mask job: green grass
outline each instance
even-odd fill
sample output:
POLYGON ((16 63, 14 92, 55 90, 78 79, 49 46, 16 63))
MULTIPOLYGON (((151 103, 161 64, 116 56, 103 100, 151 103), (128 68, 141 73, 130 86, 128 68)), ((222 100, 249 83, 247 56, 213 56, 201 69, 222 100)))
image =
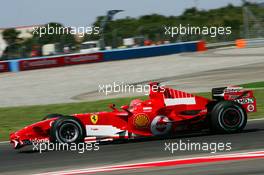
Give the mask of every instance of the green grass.
MULTIPOLYGON (((128 104, 131 100, 135 98, 146 99, 146 95, 141 97, 120 98, 88 102, 68 103, 64 104, 42 105, 33 106, 13 107, 8 107, 0 108, 0 140, 8 140, 9 133, 17 130, 27 125, 31 124, 40 120, 47 114, 53 113, 68 114, 80 113, 102 111, 109 111, 108 105, 112 103, 116 104, 117 107, 128 104)), ((264 89, 257 89, 253 91, 257 100, 257 108, 258 112, 250 114, 248 118, 260 118, 264 116, 264 89)), ((264 87, 264 82, 257 82, 243 85, 243 87, 250 88, 255 88, 264 87)), ((211 93, 199 93, 197 94, 208 98, 211 98, 211 93)))
POLYGON ((245 84, 244 84, 239 85, 245 88, 264 88, 264 81, 260 82, 257 82, 245 84))
POLYGON ((249 118, 253 119, 254 118, 263 118, 264 116, 264 90, 262 89, 257 89, 259 90, 254 90, 254 96, 256 97, 257 105, 257 112, 255 113, 251 113, 249 114, 249 118))

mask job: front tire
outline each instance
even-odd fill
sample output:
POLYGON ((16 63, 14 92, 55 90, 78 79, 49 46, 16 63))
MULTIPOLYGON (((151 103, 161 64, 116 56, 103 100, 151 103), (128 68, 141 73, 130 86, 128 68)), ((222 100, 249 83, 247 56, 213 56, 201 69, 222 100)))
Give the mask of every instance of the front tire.
POLYGON ((63 117, 58 119, 52 124, 51 131, 51 141, 53 142, 66 143, 70 144, 71 143, 75 143, 84 142, 85 132, 83 126, 79 120, 73 117, 69 117, 71 116, 67 117, 63 117))
POLYGON ((234 133, 243 130, 246 125, 247 121, 247 114, 241 105, 233 101, 219 101, 213 108, 211 112, 211 128, 214 132, 223 133, 234 133))

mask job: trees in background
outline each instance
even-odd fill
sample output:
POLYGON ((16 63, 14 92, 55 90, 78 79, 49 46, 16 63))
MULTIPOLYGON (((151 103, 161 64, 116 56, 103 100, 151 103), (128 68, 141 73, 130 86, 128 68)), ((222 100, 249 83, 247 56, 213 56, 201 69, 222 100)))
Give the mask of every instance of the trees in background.
POLYGON ((64 47, 68 47, 73 49, 70 51, 74 51, 74 49, 76 49, 77 42, 74 35, 68 32, 56 33, 57 32, 48 31, 53 29, 54 28, 61 28, 59 27, 66 29, 62 24, 58 23, 50 23, 40 27, 36 30, 38 32, 32 32, 32 37, 30 38, 19 38, 20 32, 13 28, 4 30, 2 34, 4 39, 8 45, 3 54, 2 59, 3 60, 18 58, 25 57, 29 57, 31 56, 31 52, 35 50, 36 51, 41 55, 41 49, 43 45, 48 44, 57 44, 58 52, 63 52, 64 47), (40 31, 41 29, 43 33, 40 37, 40 31))
MULTIPOLYGON (((123 19, 118 19, 113 21, 109 21, 104 31, 106 45, 110 45, 117 42, 120 46, 122 43, 122 39, 130 37, 142 36, 155 42, 162 40, 168 40, 172 42, 179 41, 186 41, 203 39, 209 42, 231 41, 244 36, 243 25, 243 6, 234 6, 230 4, 226 6, 216 9, 206 10, 199 10, 195 7, 187 9, 179 16, 165 16, 157 14, 146 15, 135 18, 127 17, 123 19), (232 27, 232 34, 228 35, 221 35, 214 37, 203 35, 184 35, 186 36, 179 35, 172 38, 164 34, 165 33, 164 26, 178 26, 181 24, 187 26, 195 26, 204 27, 202 26, 211 27, 232 27)), ((264 8, 256 4, 248 3, 246 4, 256 16, 263 20, 264 18, 264 8)), ((99 25, 102 17, 98 17, 94 23, 94 25, 99 25)))
MULTIPOLYGON (((209 42, 229 41, 234 40, 243 36, 243 7, 239 6, 228 5, 228 6, 216 9, 212 9, 207 11, 203 10, 199 10, 194 7, 186 10, 179 16, 165 16, 157 14, 146 15, 135 18, 127 17, 123 19, 119 19, 108 22, 104 30, 104 37, 106 45, 114 46, 113 48, 123 45, 123 38, 127 38, 131 37, 148 39, 157 42, 164 40, 168 40, 172 42, 181 41, 186 41, 203 39, 209 42), (210 27, 232 27, 232 34, 213 37, 201 35, 176 35, 175 38, 165 34, 164 26, 179 26, 180 24, 184 26, 196 26, 201 27, 205 26, 210 27)), ((20 54, 28 55, 32 50, 34 48, 40 48, 44 45, 57 43, 61 52, 64 46, 68 46, 74 48, 78 48, 79 43, 84 41, 99 40, 101 35, 91 35, 85 34, 81 41, 77 41, 74 35, 69 33, 55 34, 57 33, 50 34, 49 32, 48 26, 53 27, 64 27, 62 24, 53 22, 39 28, 38 30, 47 30, 46 34, 41 36, 35 32, 31 38, 25 39, 23 40, 19 38, 19 32, 14 29, 8 29, 3 32, 3 36, 9 46, 4 54, 12 58, 16 57, 20 54)), ((247 3, 247 7, 258 17, 263 20, 264 18, 264 8, 255 4, 247 3)), ((93 26, 99 26, 104 16, 99 16, 93 24, 93 26)))
POLYGON ((22 39, 19 38, 19 34, 21 33, 13 28, 9 29, 7 29, 3 31, 2 36, 5 41, 6 41, 7 45, 7 46, 3 53, 2 59, 16 58, 16 57, 20 56, 21 46, 20 42, 21 42, 22 39))
POLYGON ((33 33, 33 39, 37 45, 38 45, 41 47, 46 44, 54 44, 56 43, 58 45, 58 49, 61 53, 66 45, 67 47, 76 48, 77 43, 76 39, 74 35, 70 33, 71 28, 64 27, 63 24, 51 22, 53 23, 49 23, 43 26, 38 28, 37 32, 33 33), (43 34, 44 35, 40 35, 41 29, 43 34), (54 31, 57 30, 56 32, 54 31))

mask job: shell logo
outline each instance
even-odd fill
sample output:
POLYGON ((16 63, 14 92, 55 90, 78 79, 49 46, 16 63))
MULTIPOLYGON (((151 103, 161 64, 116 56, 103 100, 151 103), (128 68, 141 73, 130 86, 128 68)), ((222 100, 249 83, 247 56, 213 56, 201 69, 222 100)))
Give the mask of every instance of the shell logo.
POLYGON ((137 114, 134 118, 134 125, 138 128, 145 128, 147 127, 149 123, 149 119, 147 115, 145 114, 137 114))

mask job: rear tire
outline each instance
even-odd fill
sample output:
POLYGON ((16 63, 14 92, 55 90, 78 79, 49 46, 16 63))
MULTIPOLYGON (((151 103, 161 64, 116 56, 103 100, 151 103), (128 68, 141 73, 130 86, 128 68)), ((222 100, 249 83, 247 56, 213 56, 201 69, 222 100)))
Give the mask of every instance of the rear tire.
POLYGON ((53 142, 66 143, 70 144, 71 143, 77 143, 84 142, 85 132, 84 128, 80 121, 79 120, 75 118, 70 116, 65 116, 67 117, 62 117, 58 119, 52 124, 50 132, 51 137, 51 141, 53 142))
POLYGON ((211 123, 211 128, 214 132, 223 133, 234 133, 243 130, 247 123, 247 114, 244 109, 241 105, 233 101, 219 101, 213 108, 211 112, 211 116, 210 119, 211 123))

